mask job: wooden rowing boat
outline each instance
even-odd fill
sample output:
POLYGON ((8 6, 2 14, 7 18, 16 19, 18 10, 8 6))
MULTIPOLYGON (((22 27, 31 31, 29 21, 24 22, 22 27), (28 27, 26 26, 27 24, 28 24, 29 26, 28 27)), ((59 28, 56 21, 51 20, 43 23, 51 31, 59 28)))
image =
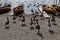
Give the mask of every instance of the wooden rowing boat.
POLYGON ((56 10, 56 11, 60 12, 60 6, 52 5, 52 8, 53 6, 56 10))
POLYGON ((11 5, 6 5, 2 7, 0 7, 0 14, 2 14, 10 11, 11 10, 10 6, 11 8, 11 5))
POLYGON ((22 14, 24 11, 24 6, 22 5, 15 7, 13 10, 15 16, 22 14))
POLYGON ((54 13, 55 14, 56 13, 56 9, 55 8, 44 5, 42 8, 43 10, 44 11, 48 13, 54 13))

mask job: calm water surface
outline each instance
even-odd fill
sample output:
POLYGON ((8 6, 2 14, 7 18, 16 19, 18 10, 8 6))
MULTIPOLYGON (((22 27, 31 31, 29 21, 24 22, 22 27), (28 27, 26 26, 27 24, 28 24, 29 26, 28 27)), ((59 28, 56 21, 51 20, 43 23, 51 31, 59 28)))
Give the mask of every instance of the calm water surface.
POLYGON ((24 8, 25 12, 24 10, 25 14, 32 14, 31 11, 32 7, 34 11, 37 10, 38 12, 38 7, 36 6, 40 5, 41 7, 41 3, 43 6, 43 4, 47 4, 51 5, 54 4, 54 0, 4 0, 3 3, 10 3, 12 5, 11 9, 12 9, 19 5, 23 3, 24 4, 24 8), (30 8, 27 7, 28 5, 29 7, 30 8), (31 5, 30 6, 30 4, 31 4, 31 5), (34 7, 34 5, 35 5, 35 6, 34 7))

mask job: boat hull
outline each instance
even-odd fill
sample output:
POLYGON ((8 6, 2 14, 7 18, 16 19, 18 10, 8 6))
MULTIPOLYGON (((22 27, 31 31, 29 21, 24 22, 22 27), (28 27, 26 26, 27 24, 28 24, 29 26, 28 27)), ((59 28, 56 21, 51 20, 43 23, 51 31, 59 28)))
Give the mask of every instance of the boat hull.
POLYGON ((13 10, 15 16, 20 15, 23 13, 24 13, 24 7, 22 6, 17 6, 19 7, 15 7, 13 10))

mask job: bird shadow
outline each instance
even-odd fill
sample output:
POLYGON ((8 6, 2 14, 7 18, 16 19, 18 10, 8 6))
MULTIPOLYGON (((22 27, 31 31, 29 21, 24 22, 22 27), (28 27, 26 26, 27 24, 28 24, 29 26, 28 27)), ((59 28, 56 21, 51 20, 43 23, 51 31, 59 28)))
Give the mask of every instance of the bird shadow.
POLYGON ((53 25, 57 26, 57 24, 55 22, 53 25))
POLYGON ((24 27, 28 26, 25 24, 20 25, 23 27, 26 26, 24 27))
POLYGON ((11 26, 6 26, 5 29, 9 29, 10 27, 11 26))
POLYGON ((38 31, 37 34, 39 37, 44 38, 42 33, 38 31))
POLYGON ((56 33, 52 30, 48 30, 50 34, 54 35, 56 33))
POLYGON ((16 20, 16 17, 13 17, 12 20, 16 20))
POLYGON ((13 21, 13 23, 16 23, 16 21, 13 21))
POLYGON ((30 26, 30 30, 34 30, 34 29, 33 25, 31 28, 30 26))

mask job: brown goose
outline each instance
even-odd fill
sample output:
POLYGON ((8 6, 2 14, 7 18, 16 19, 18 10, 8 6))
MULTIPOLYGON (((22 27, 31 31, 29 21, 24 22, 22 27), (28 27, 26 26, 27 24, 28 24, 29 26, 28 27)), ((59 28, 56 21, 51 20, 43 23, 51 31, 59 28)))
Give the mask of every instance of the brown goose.
POLYGON ((11 5, 9 4, 7 5, 6 5, 2 7, 0 7, 0 14, 2 14, 10 11, 11 9, 11 5))

